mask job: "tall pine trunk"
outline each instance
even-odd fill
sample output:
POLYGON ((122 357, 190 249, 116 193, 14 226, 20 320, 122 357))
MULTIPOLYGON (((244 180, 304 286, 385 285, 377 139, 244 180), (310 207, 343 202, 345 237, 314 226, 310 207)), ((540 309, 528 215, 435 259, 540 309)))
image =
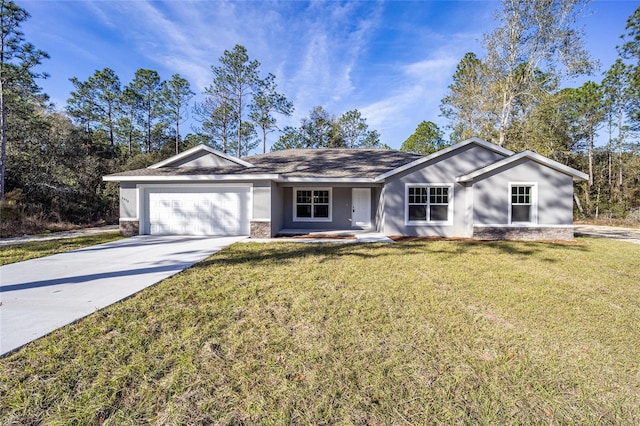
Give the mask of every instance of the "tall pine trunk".
POLYGON ((241 89, 240 90, 237 104, 238 112, 237 119, 238 123, 237 136, 238 136, 237 141, 237 158, 241 158, 242 138, 242 101, 243 101, 241 89))
MULTIPOLYGON (((0 166, 0 200, 4 199, 5 189, 6 158, 6 146, 7 142, 6 133, 6 115, 4 97, 4 86, 3 77, 0 70, 0 121, 1 143, 0 166)), ((5 54, 2 52, 2 56, 5 54)))

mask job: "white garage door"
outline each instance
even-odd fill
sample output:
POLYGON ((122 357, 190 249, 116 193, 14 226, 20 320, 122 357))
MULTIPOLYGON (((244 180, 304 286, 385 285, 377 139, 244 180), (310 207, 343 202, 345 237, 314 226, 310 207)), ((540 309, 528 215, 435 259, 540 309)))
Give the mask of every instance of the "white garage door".
POLYGON ((185 189, 171 188, 169 189, 147 189, 146 194, 147 218, 145 229, 145 234, 158 235, 248 235, 249 229, 248 209, 249 201, 249 188, 219 188, 185 189))

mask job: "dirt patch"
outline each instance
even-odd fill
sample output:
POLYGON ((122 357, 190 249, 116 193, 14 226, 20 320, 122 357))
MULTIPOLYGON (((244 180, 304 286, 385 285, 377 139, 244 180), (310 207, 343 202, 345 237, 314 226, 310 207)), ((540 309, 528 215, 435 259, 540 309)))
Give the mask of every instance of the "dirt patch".
POLYGON ((316 234, 279 234, 274 237, 277 238, 282 238, 305 239, 332 239, 349 240, 353 240, 358 239, 353 235, 348 235, 316 234))
POLYGON ((74 231, 80 231, 89 228, 93 228, 117 224, 117 221, 106 221, 102 220, 80 224, 65 222, 48 221, 35 216, 33 217, 26 217, 19 220, 7 221, 0 222, 0 238, 10 238, 37 235, 49 235, 54 233, 58 233, 74 231))
POLYGON ((108 225, 89 228, 81 228, 59 232, 50 232, 45 234, 31 235, 25 235, 17 237, 5 238, 4 237, 0 238, 0 246, 32 242, 53 240, 58 239, 65 239, 93 235, 103 233, 119 231, 118 225, 108 225))
POLYGON ((502 242, 506 241, 515 242, 540 243, 567 245, 575 245, 579 243, 575 241, 559 240, 490 240, 455 237, 424 236, 401 236, 397 235, 388 237, 395 242, 409 242, 432 241, 459 241, 479 243, 487 243, 502 242))
POLYGON ((390 239, 396 242, 408 242, 431 241, 479 241, 467 238, 452 238, 436 236, 407 236, 395 235, 393 236, 389 236, 390 239))
POLYGON ((631 218, 627 219, 613 218, 608 218, 602 219, 594 220, 596 219, 588 220, 580 219, 574 221, 574 225, 598 226, 635 229, 640 231, 640 220, 635 219, 631 218))

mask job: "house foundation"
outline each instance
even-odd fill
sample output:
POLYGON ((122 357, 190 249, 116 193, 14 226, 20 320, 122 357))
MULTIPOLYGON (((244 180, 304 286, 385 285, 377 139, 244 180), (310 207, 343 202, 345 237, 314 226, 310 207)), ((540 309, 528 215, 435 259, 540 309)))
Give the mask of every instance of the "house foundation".
POLYGON ((573 226, 561 227, 474 227, 473 232, 473 239, 482 240, 511 240, 534 241, 550 241, 555 240, 566 241, 570 241, 574 240, 574 231, 573 226))
POLYGON ((272 238, 271 227, 271 221, 250 221, 250 238, 272 238))
POLYGON ((136 221, 124 220, 120 220, 119 225, 119 229, 120 235, 127 236, 132 236, 139 235, 139 221, 135 220, 136 221))

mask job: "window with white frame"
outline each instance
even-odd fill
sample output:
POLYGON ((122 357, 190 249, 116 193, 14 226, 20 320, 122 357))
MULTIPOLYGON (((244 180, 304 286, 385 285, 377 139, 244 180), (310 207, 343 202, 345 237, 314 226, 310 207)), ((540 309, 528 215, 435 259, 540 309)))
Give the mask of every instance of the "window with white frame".
POLYGON ((450 223, 452 218, 452 185, 447 184, 429 185, 420 185, 412 184, 407 186, 406 197, 406 220, 408 224, 414 224, 435 223, 439 224, 450 223))
POLYGON ((535 184, 527 183, 512 183, 510 186, 510 223, 536 223, 536 188, 535 184))
POLYGON ((331 188, 293 188, 294 206, 294 221, 331 221, 331 188))

